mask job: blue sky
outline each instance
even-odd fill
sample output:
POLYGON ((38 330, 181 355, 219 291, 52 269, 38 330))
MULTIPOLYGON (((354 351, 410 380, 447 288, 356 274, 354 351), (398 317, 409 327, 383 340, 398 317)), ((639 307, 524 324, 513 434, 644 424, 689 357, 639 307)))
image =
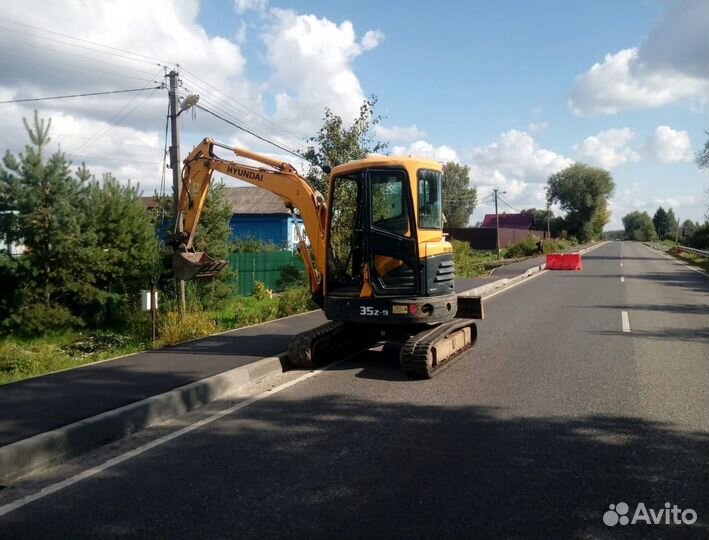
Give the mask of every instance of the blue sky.
MULTIPOLYGON (((706 141, 709 72, 709 4, 705 0, 424 2, 229 0, 154 0, 132 3, 104 0, 82 7, 65 0, 50 4, 28 0, 29 5, 6 5, 4 44, 36 62, 5 67, 0 94, 8 99, 90 88, 119 87, 136 83, 119 78, 154 70, 145 57, 180 63, 185 70, 183 93, 200 92, 204 103, 273 136, 287 131, 288 147, 297 148, 317 127, 325 105, 351 119, 365 95, 375 94, 384 119, 377 133, 394 153, 419 154, 441 160, 455 159, 471 167, 471 179, 483 197, 495 186, 506 191, 505 200, 514 208, 541 207, 546 177, 576 160, 610 169, 617 183, 609 228, 620 228, 620 218, 629 211, 673 207, 680 218, 705 219, 707 178, 693 163, 693 155, 706 141), (95 43, 113 46, 131 52, 125 57, 110 56, 95 43), (91 73, 91 65, 103 65, 101 73, 91 73), (33 27, 17 27, 18 20, 33 27)), ((115 126, 115 115, 129 98, 46 104, 41 111, 54 119, 77 159, 86 159, 97 173, 112 170, 119 178, 129 177, 149 191, 159 185, 165 97, 160 91, 115 126), (91 148, 79 144, 81 136, 92 141, 91 148)), ((205 135, 265 152, 282 153, 201 113, 183 120, 183 152, 205 135)), ((18 106, 8 111, 4 123, 12 133, 32 108, 18 106)), ((480 205, 472 221, 480 220, 490 206, 480 205)), ((10 135, 0 135, 0 143, 14 144, 10 135)))

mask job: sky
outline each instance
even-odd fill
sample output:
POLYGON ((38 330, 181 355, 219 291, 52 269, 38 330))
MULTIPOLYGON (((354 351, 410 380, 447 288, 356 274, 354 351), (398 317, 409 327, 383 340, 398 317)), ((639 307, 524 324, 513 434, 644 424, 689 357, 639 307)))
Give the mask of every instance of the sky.
POLYGON ((168 91, 154 88, 164 82, 165 71, 180 64, 181 96, 197 93, 204 107, 282 147, 277 148, 201 110, 188 111, 180 117, 182 156, 204 137, 280 157, 305 173, 308 166, 290 152, 300 152, 319 127, 326 106, 350 122, 367 96, 377 95, 377 112, 384 117, 374 133, 387 144, 390 153, 457 161, 470 167, 471 184, 476 186, 481 200, 470 222, 480 221, 491 209, 488 195, 495 186, 502 191, 502 211, 545 206, 544 189, 548 176, 577 161, 609 169, 616 183, 608 229, 622 229, 621 217, 629 212, 672 208, 679 219, 705 220, 708 174, 697 169, 693 156, 707 142, 709 82, 709 3, 705 0, 626 0, 448 1, 426 2, 232 0, 26 0, 20 3, 0 0, 0 101, 81 93, 147 88, 140 92, 26 103, 0 104, 0 149, 21 152, 27 142, 22 122, 37 109, 42 117, 52 118, 52 150, 60 149, 77 165, 84 161, 98 177, 109 171, 122 181, 137 183, 146 195, 170 188, 171 171, 163 166, 168 91))

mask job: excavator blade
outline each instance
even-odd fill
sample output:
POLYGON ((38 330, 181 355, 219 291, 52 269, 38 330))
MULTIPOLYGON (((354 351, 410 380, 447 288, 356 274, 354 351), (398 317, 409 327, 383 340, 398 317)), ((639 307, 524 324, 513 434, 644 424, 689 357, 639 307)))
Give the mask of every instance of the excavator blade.
POLYGON ((228 261, 216 260, 210 257, 204 252, 175 252, 173 255, 173 269, 176 280, 188 281, 194 279, 211 278, 217 275, 226 265, 228 261))

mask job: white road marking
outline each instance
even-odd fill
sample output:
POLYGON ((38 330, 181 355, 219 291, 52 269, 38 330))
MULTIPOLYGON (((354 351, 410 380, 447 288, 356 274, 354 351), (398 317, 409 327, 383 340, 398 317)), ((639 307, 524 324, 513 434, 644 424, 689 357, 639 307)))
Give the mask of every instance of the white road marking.
POLYGON ((630 325, 629 321, 628 312, 626 311, 622 311, 622 317, 621 315, 622 323, 622 331, 625 332, 630 332, 630 325))
POLYGON ((621 276, 620 279, 621 283, 623 283, 625 281, 624 276, 621 276))
POLYGON ((623 267, 623 263, 621 261, 620 266, 621 267, 623 267))
POLYGON ((699 268, 692 266, 687 263, 669 255, 663 252, 641 243, 642 246, 665 258, 670 260, 678 264, 703 275, 709 277, 709 273, 706 272, 699 268))
POLYGON ((48 496, 88 478, 140 455, 156 447, 178 438, 265 398, 276 394, 344 362, 348 358, 344 358, 322 368, 305 374, 293 380, 222 410, 212 415, 122 454, 64 480, 45 487, 39 491, 7 504, 0 506, 0 516, 6 515, 30 503, 48 496))

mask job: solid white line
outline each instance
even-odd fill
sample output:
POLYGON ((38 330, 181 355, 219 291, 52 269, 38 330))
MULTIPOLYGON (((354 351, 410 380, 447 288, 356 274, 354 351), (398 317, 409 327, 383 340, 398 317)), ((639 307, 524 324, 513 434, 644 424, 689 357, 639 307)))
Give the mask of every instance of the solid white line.
POLYGON ((621 283, 625 281, 624 277, 622 275, 620 278, 621 283))
POLYGON ((703 275, 709 278, 709 273, 704 271, 699 268, 692 266, 687 263, 660 251, 650 247, 643 243, 641 243, 642 246, 665 258, 674 262, 679 265, 683 266, 687 268, 703 275))
POLYGON ((630 325, 629 321, 628 312, 626 311, 622 311, 621 317, 622 321, 622 331, 625 332, 630 332, 630 325))
POLYGON ((548 272, 547 270, 542 270, 526 278, 519 281, 508 286, 503 287, 496 291, 495 291, 488 295, 483 296, 483 300, 487 300, 497 295, 516 287, 521 284, 526 283, 532 279, 538 276, 548 272))
POLYGON ((117 465, 136 457, 156 447, 178 438, 252 404, 289 388, 303 381, 334 367, 348 359, 344 358, 333 363, 324 368, 312 371, 270 390, 264 392, 218 412, 210 416, 134 449, 108 460, 101 464, 90 468, 64 480, 50 485, 33 494, 27 496, 10 503, 0 506, 0 517, 5 515, 30 503, 48 496, 117 465))

